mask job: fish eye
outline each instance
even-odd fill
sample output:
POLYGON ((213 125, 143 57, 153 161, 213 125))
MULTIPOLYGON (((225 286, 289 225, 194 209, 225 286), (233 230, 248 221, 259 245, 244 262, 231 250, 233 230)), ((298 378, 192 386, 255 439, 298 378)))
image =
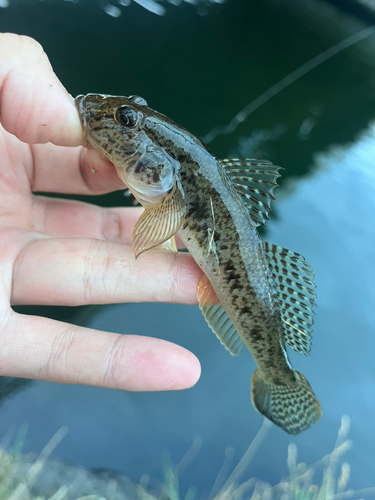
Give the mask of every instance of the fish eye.
POLYGON ((138 120, 137 119, 137 113, 132 109, 126 106, 121 106, 116 110, 115 115, 115 120, 120 124, 126 127, 130 128, 134 128, 137 124, 138 120))

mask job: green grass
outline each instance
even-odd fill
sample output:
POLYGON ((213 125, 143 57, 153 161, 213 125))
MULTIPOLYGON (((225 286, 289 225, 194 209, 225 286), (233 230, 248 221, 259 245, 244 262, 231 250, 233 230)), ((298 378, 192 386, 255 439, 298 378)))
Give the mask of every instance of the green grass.
MULTIPOLYGON (((209 500, 343 500, 353 498, 371 498, 375 496, 375 487, 357 491, 349 490, 350 465, 342 460, 343 456, 352 446, 348 438, 350 422, 348 417, 343 417, 333 451, 311 466, 297 462, 297 447, 290 443, 288 450, 287 463, 290 475, 274 486, 254 478, 246 479, 242 478, 248 474, 249 465, 265 438, 271 425, 268 421, 264 423, 247 451, 228 478, 218 477, 209 496, 209 500)), ((112 498, 123 498, 129 500, 181 500, 178 483, 178 468, 169 463, 164 462, 164 483, 161 493, 149 492, 146 486, 134 486, 134 498, 111 493, 105 497, 95 494, 78 497, 74 496, 71 485, 62 485, 50 496, 33 496, 33 487, 39 476, 48 473, 45 469, 50 455, 66 434, 67 428, 62 428, 51 440, 38 457, 25 467, 25 463, 22 459, 21 450, 26 433, 25 429, 21 429, 10 452, 5 450, 7 446, 4 442, 0 448, 0 500, 112 500, 112 498)), ((183 500, 194 500, 195 490, 190 489, 183 500)), ((112 483, 112 493, 116 490, 112 483)))

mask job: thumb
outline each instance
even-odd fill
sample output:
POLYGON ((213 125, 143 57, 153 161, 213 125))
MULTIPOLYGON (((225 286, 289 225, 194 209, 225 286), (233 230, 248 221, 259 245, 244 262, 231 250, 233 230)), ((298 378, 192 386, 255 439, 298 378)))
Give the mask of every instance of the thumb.
POLYGON ((73 99, 65 89, 54 73, 47 56, 38 42, 28 37, 3 32, 0 36, 0 121, 3 127, 22 141, 31 144, 51 142, 56 145, 63 146, 76 146, 83 143, 82 131, 77 110, 76 110, 73 99))

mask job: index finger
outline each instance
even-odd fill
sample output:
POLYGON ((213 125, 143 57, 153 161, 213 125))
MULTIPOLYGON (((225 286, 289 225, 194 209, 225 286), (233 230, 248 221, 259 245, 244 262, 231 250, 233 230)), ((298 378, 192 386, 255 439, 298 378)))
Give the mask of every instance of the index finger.
MULTIPOLYGON (((4 129, 15 136, 21 141, 31 145, 31 161, 27 166, 32 190, 37 191, 58 192, 74 194, 98 194, 124 188, 124 184, 119 179, 112 164, 94 151, 87 151, 82 148, 62 148, 57 146, 77 146, 83 143, 83 134, 77 109, 72 98, 57 78, 43 49, 36 41, 28 37, 5 33, 0 35, 0 121, 4 129)), ((19 144, 9 141, 17 149, 19 144)))
POLYGON ((4 128, 22 141, 31 144, 51 142, 56 145, 63 146, 77 146, 83 143, 83 136, 78 114, 74 104, 74 100, 68 93, 54 73, 47 56, 40 45, 34 40, 28 37, 3 32, 0 37, 0 120, 4 128))

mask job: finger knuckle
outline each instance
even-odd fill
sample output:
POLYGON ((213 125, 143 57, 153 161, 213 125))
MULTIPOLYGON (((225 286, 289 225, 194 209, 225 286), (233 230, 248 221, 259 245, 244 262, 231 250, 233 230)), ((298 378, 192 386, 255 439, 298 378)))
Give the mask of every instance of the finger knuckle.
POLYGON ((181 270, 180 259, 178 253, 174 253, 170 265, 170 269, 169 292, 171 301, 175 302, 179 298, 180 294, 181 274, 181 270))
POLYGON ((118 388, 123 381, 124 377, 126 361, 125 338, 123 335, 119 335, 110 346, 103 359, 102 365, 100 368, 100 372, 102 375, 102 385, 105 387, 118 388))
POLYGON ((83 298, 84 304, 96 303, 99 296, 100 298, 100 302, 105 303, 107 300, 107 294, 106 277, 112 265, 112 260, 108 246, 104 246, 101 241, 95 241, 85 254, 82 278, 83 284, 83 298))
POLYGON ((119 240, 121 236, 121 222, 119 214, 116 210, 108 209, 103 209, 102 214, 101 233, 104 240, 111 241, 115 242, 119 240))
POLYGON ((178 298, 180 294, 180 288, 181 270, 179 264, 180 262, 178 253, 169 252, 164 255, 167 257, 165 266, 163 272, 160 273, 160 280, 154 295, 154 302, 175 302, 178 298))
POLYGON ((38 379, 51 380, 58 382, 64 378, 63 376, 69 373, 68 361, 70 356, 70 353, 73 347, 74 339, 74 328, 70 325, 68 325, 54 337, 52 341, 48 357, 45 363, 40 367, 38 379))

